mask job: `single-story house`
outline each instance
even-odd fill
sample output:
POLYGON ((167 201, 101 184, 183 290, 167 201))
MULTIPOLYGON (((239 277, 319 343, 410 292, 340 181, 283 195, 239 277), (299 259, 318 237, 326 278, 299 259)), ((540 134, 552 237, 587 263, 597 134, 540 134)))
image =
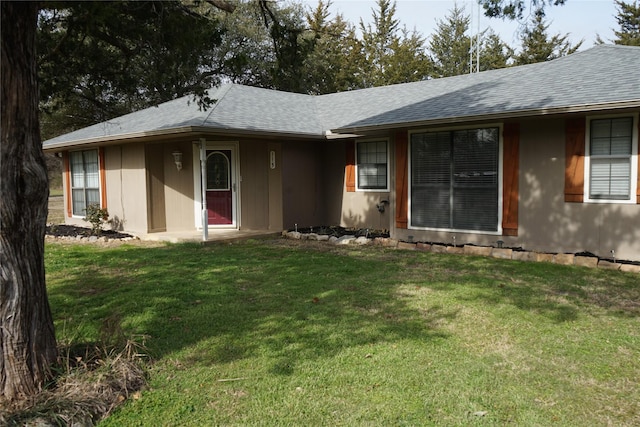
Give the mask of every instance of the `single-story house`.
POLYGON ((640 47, 600 45, 553 61, 446 78, 314 96, 229 84, 210 90, 209 97, 217 101, 204 111, 188 96, 50 139, 43 144, 45 152, 61 153, 64 163, 64 195, 67 223, 81 223, 88 205, 95 202, 107 208, 117 228, 134 233, 194 230, 217 228, 279 231, 296 227, 331 225, 388 230, 398 240, 491 245, 500 240, 507 246, 547 252, 590 252, 599 256, 640 261, 640 184, 638 146, 640 102, 640 47))

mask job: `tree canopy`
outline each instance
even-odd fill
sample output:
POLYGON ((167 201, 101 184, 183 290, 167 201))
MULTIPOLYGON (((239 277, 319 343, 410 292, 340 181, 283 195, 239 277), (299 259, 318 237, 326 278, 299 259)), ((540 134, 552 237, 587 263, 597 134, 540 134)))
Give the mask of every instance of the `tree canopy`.
POLYGON ((524 15, 525 10, 529 7, 534 10, 539 11, 544 15, 544 10, 545 6, 556 6, 565 4, 566 0, 531 0, 527 1, 523 0, 479 0, 479 2, 485 10, 485 15, 489 17, 501 18, 512 19, 510 20, 518 19, 522 20, 524 15))
POLYGON ((514 56, 515 61, 515 65, 522 65, 547 61, 574 53, 581 46, 582 41, 573 47, 568 40, 568 34, 563 35, 557 34, 549 36, 548 32, 549 24, 547 24, 543 12, 539 9, 532 18, 530 27, 525 28, 521 36, 522 48, 520 52, 514 56))
MULTIPOLYGON (((614 0, 617 8, 616 20, 620 28, 614 30, 614 35, 617 37, 611 41, 616 44, 621 45, 640 46, 640 3, 636 0, 629 3, 619 0, 614 0)), ((597 41, 600 43, 605 43, 598 35, 597 41)))
POLYGON ((220 43, 222 29, 214 15, 197 13, 195 9, 177 1, 120 1, 116 2, 43 2, 38 19, 38 61, 42 112, 54 115, 50 121, 57 124, 57 128, 83 126, 188 94, 202 95, 206 89, 218 83, 220 72, 213 48, 220 43))

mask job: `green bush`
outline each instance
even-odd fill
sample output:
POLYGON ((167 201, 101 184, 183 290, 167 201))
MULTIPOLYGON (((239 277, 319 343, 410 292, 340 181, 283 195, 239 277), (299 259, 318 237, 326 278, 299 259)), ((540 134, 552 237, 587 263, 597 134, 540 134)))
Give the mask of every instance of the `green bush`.
POLYGON ((91 225, 91 232, 95 235, 99 235, 102 231, 103 224, 108 221, 109 214, 106 208, 101 208, 99 204, 92 204, 87 207, 86 212, 86 217, 82 220, 88 221, 91 225))

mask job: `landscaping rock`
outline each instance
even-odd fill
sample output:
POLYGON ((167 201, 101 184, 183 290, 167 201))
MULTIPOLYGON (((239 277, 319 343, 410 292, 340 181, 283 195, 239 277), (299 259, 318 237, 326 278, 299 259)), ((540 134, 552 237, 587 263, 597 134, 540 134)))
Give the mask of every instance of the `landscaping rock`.
POLYGON ((596 257, 579 256, 575 256, 574 261, 575 265, 580 266, 592 268, 596 268, 598 265, 598 258, 596 257))
POLYGON ((483 256, 487 256, 491 255, 492 248, 483 246, 465 245, 464 248, 464 252, 466 255, 483 256))
POLYGON ((415 250, 416 248, 416 244, 414 243, 400 241, 399 243, 398 241, 397 249, 408 250, 415 250))
POLYGON ((554 261, 556 264, 567 265, 574 265, 575 254, 556 254, 554 257, 554 261))
POLYGON ((536 254, 535 252, 525 251, 513 251, 512 254, 512 259, 514 260, 532 262, 532 261, 536 261, 536 254))
POLYGON ((371 239, 366 238, 368 237, 361 236, 357 238, 354 243, 360 245, 366 245, 371 243, 371 239))
POLYGON ((535 261, 540 262, 546 262, 553 263, 554 261, 554 256, 553 254, 545 253, 535 253, 535 261))
POLYGON ((512 255, 513 251, 512 249, 504 248, 493 248, 490 255, 491 257, 501 259, 512 259, 512 255))
POLYGON ((355 236, 351 235, 346 235, 337 239, 337 240, 335 243, 338 245, 347 245, 352 243, 356 240, 355 236))
POLYGON ((463 255, 464 253, 464 247, 454 246, 447 246, 446 249, 446 253, 452 254, 463 255))
POLYGON ((615 270, 621 270, 621 264, 612 262, 605 260, 601 260, 597 263, 597 267, 600 268, 615 270))
POLYGON ((431 252, 436 253, 447 253, 447 246, 435 244, 433 244, 431 248, 431 252))
POLYGON ((416 250, 423 251, 431 251, 431 249, 432 245, 428 243, 422 243, 420 242, 416 244, 416 250))
POLYGON ((621 264, 620 270, 624 272, 640 273, 640 265, 628 264, 621 264))

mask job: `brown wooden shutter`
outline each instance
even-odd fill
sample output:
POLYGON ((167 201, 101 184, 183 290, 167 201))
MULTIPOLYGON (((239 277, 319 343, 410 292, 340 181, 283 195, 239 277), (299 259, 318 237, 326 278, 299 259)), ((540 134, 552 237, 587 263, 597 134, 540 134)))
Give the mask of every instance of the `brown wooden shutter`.
POLYGON ((396 178, 395 193, 396 191, 396 228, 406 229, 408 225, 408 131, 398 131, 395 136, 396 178))
POLYGON ((585 146, 585 130, 586 122, 585 118, 579 118, 575 119, 568 119, 565 124, 565 147, 566 151, 565 164, 565 202, 583 202, 584 198, 584 168, 585 146))
POLYGON ((519 139, 520 131, 518 123, 505 123, 503 131, 503 206, 502 227, 504 236, 518 236, 518 214, 519 192, 519 139))
POLYGON ((345 178, 346 192, 355 192, 356 188, 355 165, 355 141, 346 141, 346 155, 345 178))
POLYGON ((66 209, 67 217, 71 218, 72 214, 72 197, 71 181, 69 152, 65 151, 62 153, 63 167, 63 173, 64 189, 66 192, 66 209))

